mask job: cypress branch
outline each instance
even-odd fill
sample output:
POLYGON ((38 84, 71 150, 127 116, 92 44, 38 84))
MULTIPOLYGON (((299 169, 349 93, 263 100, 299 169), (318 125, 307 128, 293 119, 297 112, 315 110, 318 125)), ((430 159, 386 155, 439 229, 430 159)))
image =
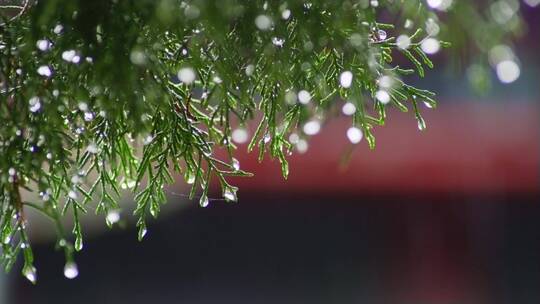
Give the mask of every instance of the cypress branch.
POLYGON ((25 207, 34 208, 50 219, 58 236, 57 247, 64 250, 66 261, 65 274, 69 279, 78 276, 73 253, 83 249, 83 230, 79 218, 90 208, 103 215, 109 228, 118 221, 121 191, 128 188, 134 195, 139 241, 146 235, 148 217, 157 217, 166 198, 164 185, 173 183, 173 173, 180 173, 192 187, 187 195, 205 207, 212 201, 208 192, 211 180, 219 182, 226 202, 237 201, 237 188, 229 183, 229 176, 251 176, 241 168, 234 156, 237 145, 249 142, 248 151, 258 148, 261 161, 266 153, 280 161, 285 179, 289 171, 287 156, 295 150, 305 152, 307 142, 346 100, 351 122, 348 138, 356 145, 364 136, 371 149, 375 147, 374 126, 384 124, 389 106, 405 111, 412 109, 421 131, 426 127, 419 105, 436 106, 435 93, 409 85, 405 76, 415 72, 423 77, 425 67, 434 68, 430 56, 452 41, 456 49, 475 49, 480 56, 495 46, 509 43, 523 26, 518 10, 504 25, 472 1, 443 1, 440 7, 429 7, 422 1, 345 0, 337 1, 301 1, 119 0, 11 1, 0 6, 0 136, 0 228, 3 267, 8 271, 21 251, 24 259, 23 274, 34 283, 37 277, 26 229, 25 207), (40 194, 38 201, 22 202, 21 189, 40 194), (66 235, 62 220, 66 217, 73 217, 72 236, 66 235), (218 159, 213 153, 220 147, 228 152, 226 159, 218 159), (252 130, 246 128, 252 120, 258 126, 252 130), (446 23, 440 22, 438 15, 443 15, 446 23), (479 30, 463 31, 464 26, 479 30))

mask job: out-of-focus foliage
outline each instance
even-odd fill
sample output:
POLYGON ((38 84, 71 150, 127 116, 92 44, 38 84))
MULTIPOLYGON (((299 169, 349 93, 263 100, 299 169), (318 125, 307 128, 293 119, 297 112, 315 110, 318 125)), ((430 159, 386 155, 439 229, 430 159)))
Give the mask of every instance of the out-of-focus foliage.
POLYGON ((421 131, 426 127, 419 108, 435 108, 434 93, 408 85, 402 76, 412 74, 424 77, 424 70, 434 67, 429 57, 451 42, 458 47, 455 52, 484 54, 518 34, 522 25, 514 0, 488 1, 481 4, 471 1, 366 0, 314 1, 168 0, 49 0, 0 2, 0 156, 0 229, 3 264, 8 271, 21 251, 24 257, 23 274, 34 283, 37 276, 26 231, 25 208, 35 208, 51 219, 58 234, 58 247, 64 250, 66 257, 65 276, 72 279, 77 273, 72 253, 83 248, 82 229, 79 218, 90 206, 104 216, 109 227, 117 221, 121 188, 135 192, 137 225, 140 239, 146 234, 148 216, 157 217, 166 198, 163 186, 173 182, 173 172, 181 173, 192 187, 188 197, 198 199, 202 207, 209 205, 208 190, 211 179, 220 183, 225 201, 237 201, 236 188, 227 181, 229 176, 249 176, 233 157, 236 146, 250 140, 248 150, 259 150, 260 160, 267 153, 281 162, 284 178, 288 173, 287 155, 296 150, 305 151, 308 137, 317 134, 325 121, 336 115, 334 109, 341 108, 351 121, 347 136, 354 145, 364 138, 372 149, 375 144, 372 127, 384 124, 388 107, 412 112, 421 131), (23 201, 21 189, 39 192, 39 201, 23 201), (73 217, 72 237, 65 232, 61 219, 66 216, 73 217), (228 151, 228 159, 219 159, 213 154, 218 147, 228 151), (407 65, 399 66, 393 62, 397 56, 407 65), (249 129, 251 120, 256 120, 257 128, 249 129))

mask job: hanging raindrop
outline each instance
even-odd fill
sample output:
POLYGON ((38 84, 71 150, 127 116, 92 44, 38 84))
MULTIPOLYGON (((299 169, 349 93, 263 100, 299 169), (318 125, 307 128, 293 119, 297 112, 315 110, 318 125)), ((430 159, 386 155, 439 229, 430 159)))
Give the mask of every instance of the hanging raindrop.
POLYGON ((35 284, 35 283, 37 279, 36 271, 35 267, 31 266, 26 266, 23 270, 23 274, 31 283, 35 284))
POLYGON ((227 202, 236 202, 237 200, 237 193, 238 188, 231 186, 227 186, 224 190, 223 196, 227 202))
POLYGON ((190 170, 187 170, 185 174, 185 179, 187 184, 191 184, 190 185, 194 183, 196 178, 196 174, 190 170))
POLYGON ((64 271, 64 276, 69 279, 73 279, 77 277, 78 275, 79 274, 77 265, 73 262, 69 262, 65 264, 64 271))
POLYGON ((233 168, 237 171, 240 170, 240 163, 236 158, 232 158, 232 164, 233 168))
POLYGON ((418 128, 420 131, 424 131, 427 127, 425 121, 422 117, 418 117, 417 120, 418 124, 418 128))
POLYGON ((209 206, 209 200, 207 196, 205 195, 201 197, 199 203, 201 207, 205 208, 209 206))

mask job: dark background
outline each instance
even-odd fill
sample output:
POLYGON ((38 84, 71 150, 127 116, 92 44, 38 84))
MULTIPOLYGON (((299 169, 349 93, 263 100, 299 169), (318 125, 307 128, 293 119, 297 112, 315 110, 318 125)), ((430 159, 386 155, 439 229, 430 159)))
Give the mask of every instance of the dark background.
POLYGON ((151 226, 146 240, 140 244, 136 240, 136 230, 114 231, 95 239, 87 240, 85 249, 77 258, 81 275, 74 281, 63 278, 63 257, 48 244, 35 247, 40 279, 34 287, 14 272, 11 288, 13 303, 348 303, 540 303, 540 205, 537 197, 516 195, 504 197, 469 197, 359 196, 286 196, 268 192, 245 195, 240 204, 232 205, 217 202, 207 209, 189 208, 151 226))

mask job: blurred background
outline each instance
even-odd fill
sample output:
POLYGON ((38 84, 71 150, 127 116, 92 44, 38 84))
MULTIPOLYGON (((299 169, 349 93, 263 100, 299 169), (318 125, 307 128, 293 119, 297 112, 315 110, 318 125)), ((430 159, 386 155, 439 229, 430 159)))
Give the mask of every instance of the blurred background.
MULTIPOLYGON (((449 303, 540 303, 540 92, 539 19, 537 10, 524 11, 530 25, 529 34, 520 41, 517 50, 521 63, 520 77, 512 84, 500 85, 495 72, 491 72, 492 88, 487 95, 478 95, 470 89, 471 71, 440 67, 446 59, 439 54, 437 69, 416 83, 439 93, 440 106, 436 110, 422 109, 429 129, 420 132, 412 115, 391 111, 387 125, 376 129, 377 148, 371 152, 364 142, 352 150, 345 135, 349 123, 347 119, 333 119, 310 141, 307 151, 290 156, 291 173, 288 182, 282 179, 278 162, 267 160, 261 164, 242 145, 237 154, 243 170, 255 172, 255 177, 232 181, 240 187, 238 204, 229 204, 215 199, 207 209, 183 197, 187 190, 181 181, 168 189, 170 210, 150 224, 147 238, 139 244, 136 239, 137 232, 128 218, 108 233, 101 217, 85 242, 85 250, 76 256, 80 275, 73 281, 63 276, 64 256, 54 249, 54 239, 40 233, 41 227, 34 228, 34 250, 39 280, 34 287, 15 270, 8 275, 0 272, 0 303, 388 303, 442 304, 449 303)), ((134 206, 127 197, 122 215, 127 218, 134 206)), ((217 191, 212 197, 221 197, 217 191)))

